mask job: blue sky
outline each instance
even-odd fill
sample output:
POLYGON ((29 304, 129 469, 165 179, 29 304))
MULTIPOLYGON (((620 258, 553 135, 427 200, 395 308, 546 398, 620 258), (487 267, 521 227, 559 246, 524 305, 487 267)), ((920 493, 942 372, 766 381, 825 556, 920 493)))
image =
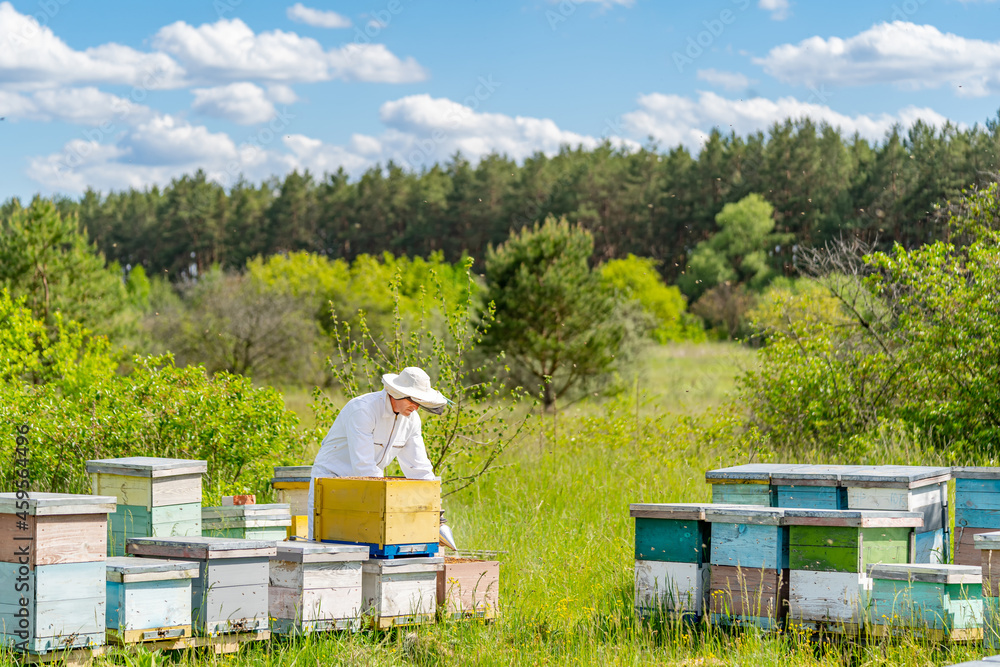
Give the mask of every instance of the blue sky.
POLYGON ((894 122, 971 125, 995 118, 1000 104, 1000 2, 909 0, 825 3, 788 0, 717 0, 697 3, 636 0, 423 1, 413 0, 271 3, 247 0, 203 0, 138 5, 121 1, 35 0, 0 3, 0 184, 0 198, 60 193, 76 197, 88 186, 103 191, 160 184, 200 168, 225 186, 241 175, 253 181, 303 168, 318 175, 344 167, 352 176, 390 160, 418 170, 460 151, 472 160, 495 150, 520 160, 538 150, 552 154, 565 144, 591 146, 604 139, 628 146, 643 145, 651 135, 665 149, 682 143, 694 152, 713 125, 742 134, 767 128, 778 119, 808 115, 877 141, 894 122))

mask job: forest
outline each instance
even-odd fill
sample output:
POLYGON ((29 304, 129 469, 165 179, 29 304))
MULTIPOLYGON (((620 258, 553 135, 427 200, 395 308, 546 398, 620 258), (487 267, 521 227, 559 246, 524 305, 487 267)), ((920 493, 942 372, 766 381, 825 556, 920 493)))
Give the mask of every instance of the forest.
POLYGON ((423 256, 440 251, 446 261, 456 262, 464 255, 481 258, 488 246, 502 243, 510 233, 552 215, 580 225, 594 236, 594 263, 633 255, 656 258, 663 278, 671 284, 681 275, 691 250, 717 232, 715 218, 724 205, 758 192, 774 207, 775 232, 792 240, 770 249, 770 264, 783 275, 795 274, 798 246, 818 246, 847 235, 888 247, 897 242, 908 248, 945 237, 948 230, 936 206, 957 196, 964 187, 990 182, 1000 167, 1000 125, 995 121, 961 129, 950 124, 938 129, 919 122, 907 130, 896 127, 879 142, 843 135, 835 128, 808 120, 787 120, 764 132, 742 137, 714 130, 696 156, 683 147, 663 148, 652 143, 632 153, 605 144, 593 150, 569 147, 550 157, 539 153, 519 164, 502 155, 489 155, 474 165, 460 155, 417 174, 396 164, 376 165, 354 180, 343 171, 321 175, 298 171, 261 183, 240 182, 227 191, 200 172, 174 180, 166 187, 103 193, 89 190, 79 199, 59 199, 59 212, 78 215, 79 223, 107 260, 126 268, 141 265, 149 275, 165 275, 175 282, 217 266, 241 271, 252 257, 300 251, 351 261, 361 254, 423 256))

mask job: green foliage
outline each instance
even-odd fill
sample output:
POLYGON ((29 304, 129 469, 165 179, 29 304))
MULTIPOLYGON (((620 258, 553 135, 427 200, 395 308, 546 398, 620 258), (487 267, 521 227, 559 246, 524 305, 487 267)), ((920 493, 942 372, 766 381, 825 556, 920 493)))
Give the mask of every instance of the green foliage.
POLYGON ((760 195, 753 193, 734 203, 726 204, 715 218, 719 231, 709 239, 698 244, 692 253, 685 273, 679 281, 680 286, 688 296, 695 299, 708 290, 720 284, 729 283, 744 284, 755 290, 762 289, 776 274, 769 261, 768 254, 774 247, 792 238, 786 234, 773 234, 775 223, 773 206, 760 195))
POLYGON ((549 217, 544 223, 522 231, 497 248, 488 250, 485 270, 486 290, 483 298, 495 306, 495 320, 483 338, 483 349, 505 355, 511 375, 517 383, 540 397, 546 409, 554 409, 558 400, 568 398, 571 392, 581 392, 606 386, 629 353, 634 341, 614 295, 588 263, 593 251, 593 240, 589 232, 549 217))
MULTIPOLYGON (((90 483, 83 464, 88 459, 143 455, 208 460, 207 505, 229 492, 249 492, 267 495, 272 466, 291 459, 301 448, 304 435, 297 432, 297 417, 285 410, 280 393, 271 388, 254 388, 247 378, 222 372, 209 378, 202 367, 177 368, 168 356, 134 359, 134 370, 124 377, 105 367, 90 371, 87 378, 75 377, 32 386, 10 381, 0 384, 0 429, 4 466, 13 460, 14 430, 20 424, 30 424, 30 469, 35 490, 80 493, 90 493, 90 483), (75 392, 63 391, 71 384, 75 392)), ((5 466, 2 478, 7 479, 11 471, 5 466)))
POLYGON ((88 242, 86 234, 78 229, 76 215, 61 215, 52 201, 36 197, 26 210, 15 200, 5 207, 0 219, 0 287, 5 287, 14 298, 24 297, 26 306, 47 326, 54 326, 56 314, 102 333, 121 333, 129 324, 125 315, 126 291, 119 272, 105 268, 104 259, 88 242))
POLYGON ((210 373, 227 372, 275 382, 295 382, 304 379, 318 379, 322 361, 315 348, 320 333, 318 324, 306 307, 307 301, 269 287, 264 283, 245 275, 226 273, 216 266, 198 281, 185 286, 183 304, 163 311, 152 318, 153 336, 176 353, 178 361, 184 364, 203 364, 210 373))
POLYGON ((638 258, 630 253, 625 259, 611 260, 603 264, 600 269, 602 280, 625 298, 638 301, 642 308, 652 319, 652 337, 661 344, 672 342, 705 340, 705 335, 700 323, 686 312, 686 300, 677 287, 665 285, 656 269, 657 261, 651 258, 638 258))
MULTIPOLYGON (((426 267, 426 283, 411 283, 408 287, 419 295, 415 300, 415 317, 405 317, 402 304, 403 269, 397 265, 397 273, 388 284, 388 294, 393 304, 393 321, 390 330, 376 334, 368 327, 366 314, 362 311, 357 318, 359 329, 355 331, 350 322, 341 322, 335 310, 333 334, 337 351, 332 360, 332 371, 344 395, 351 397, 382 389, 381 375, 398 372, 409 365, 423 368, 431 376, 433 386, 451 401, 442 415, 423 418, 422 431, 428 456, 437 475, 441 476, 448 495, 468 486, 495 467, 498 458, 510 443, 517 439, 526 418, 519 416, 520 391, 501 394, 502 382, 489 374, 486 364, 473 363, 485 329, 492 320, 492 310, 487 310, 478 326, 470 326, 469 322, 478 289, 470 271, 473 261, 467 260, 465 267, 466 285, 461 299, 455 299, 453 293, 454 275, 448 266, 443 281, 434 266, 426 267), (431 325, 436 313, 444 322, 443 330, 431 325)), ((326 395, 316 391, 314 407, 317 423, 330 427, 339 409, 326 395)))
POLYGON ((875 253, 866 257, 863 272, 853 275, 827 275, 813 288, 775 294, 757 313, 765 343, 760 369, 746 374, 741 380, 743 397, 751 410, 751 422, 781 450, 851 451, 866 443, 885 440, 888 427, 896 440, 912 442, 915 447, 932 446, 947 452, 951 460, 994 461, 1000 454, 1000 378, 995 360, 1000 344, 1000 323, 994 301, 1000 288, 1000 236, 995 227, 999 193, 996 185, 970 194, 951 224, 965 235, 965 244, 939 242, 909 250, 898 246, 890 253, 875 253))

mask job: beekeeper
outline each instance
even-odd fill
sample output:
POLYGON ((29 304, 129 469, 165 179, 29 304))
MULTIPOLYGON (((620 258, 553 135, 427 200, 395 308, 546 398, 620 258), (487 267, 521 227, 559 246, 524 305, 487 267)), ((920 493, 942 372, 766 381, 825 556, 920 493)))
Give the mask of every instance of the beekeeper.
POLYGON ((323 441, 312 468, 309 496, 309 537, 313 536, 313 500, 315 479, 322 477, 337 477, 358 476, 382 477, 384 468, 397 459, 404 475, 411 479, 438 479, 427 456, 421 433, 421 421, 417 410, 422 409, 433 414, 441 414, 449 401, 441 394, 432 388, 428 374, 418 367, 406 367, 398 374, 382 375, 383 390, 355 397, 343 407, 323 441))

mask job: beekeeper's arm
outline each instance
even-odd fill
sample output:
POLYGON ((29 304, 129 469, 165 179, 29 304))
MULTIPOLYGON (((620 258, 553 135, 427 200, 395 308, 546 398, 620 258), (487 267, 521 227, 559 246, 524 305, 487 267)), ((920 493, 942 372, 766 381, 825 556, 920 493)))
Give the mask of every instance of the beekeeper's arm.
POLYGON ((407 479, 439 479, 434 473, 432 465, 427 455, 421 433, 419 420, 413 433, 408 439, 397 456, 400 467, 407 479))
POLYGON ((382 476, 382 471, 377 467, 375 456, 374 432, 376 424, 376 416, 366 409, 356 409, 349 417, 346 430, 348 450, 354 476, 371 476, 378 477, 382 476))

